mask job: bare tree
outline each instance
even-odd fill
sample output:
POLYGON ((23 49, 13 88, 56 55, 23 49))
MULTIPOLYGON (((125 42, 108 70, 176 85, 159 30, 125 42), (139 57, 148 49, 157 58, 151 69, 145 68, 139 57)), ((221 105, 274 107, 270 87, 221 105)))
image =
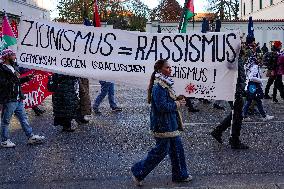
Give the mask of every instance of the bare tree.
POLYGON ((216 17, 220 19, 221 20, 236 20, 238 19, 239 5, 239 0, 208 0, 209 4, 208 12, 209 11, 215 13, 216 17))

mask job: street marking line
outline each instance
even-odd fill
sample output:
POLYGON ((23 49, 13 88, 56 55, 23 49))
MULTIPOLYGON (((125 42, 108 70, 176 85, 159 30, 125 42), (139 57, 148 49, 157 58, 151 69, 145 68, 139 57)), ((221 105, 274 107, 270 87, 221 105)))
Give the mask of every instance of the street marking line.
POLYGON ((102 85, 99 84, 90 84, 90 87, 98 87, 102 85))
MULTIPOLYGON (((261 121, 257 122, 247 121, 248 122, 243 121, 243 123, 250 123, 254 124, 269 123, 284 123, 284 120, 279 120, 281 121, 261 121)), ((210 123, 202 122, 204 123, 200 122, 196 122, 198 123, 184 123, 185 126, 200 125, 208 125, 217 124, 221 124, 217 122, 210 123)))

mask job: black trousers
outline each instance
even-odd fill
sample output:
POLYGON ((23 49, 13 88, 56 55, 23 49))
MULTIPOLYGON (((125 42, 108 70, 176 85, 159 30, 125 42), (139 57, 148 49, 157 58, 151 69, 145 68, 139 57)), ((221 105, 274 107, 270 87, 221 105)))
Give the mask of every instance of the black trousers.
POLYGON ((187 106, 189 110, 195 109, 194 108, 194 107, 191 101, 191 98, 189 97, 187 97, 185 98, 186 102, 186 108, 187 106))
POLYGON ((54 119, 54 125, 57 126, 59 125, 66 129, 71 128, 71 124, 72 118, 58 117, 55 116, 54 119))
POLYGON ((268 81, 265 88, 265 95, 268 96, 271 85, 274 83, 275 79, 275 77, 269 77, 268 81))
POLYGON ((235 103, 230 102, 230 104, 233 109, 234 114, 232 112, 228 115, 226 117, 215 129, 214 131, 220 134, 220 135, 231 126, 232 126, 231 135, 234 141, 235 140, 239 140, 240 133, 241 129, 243 116, 242 117, 243 99, 240 94, 240 96, 236 97, 235 99, 235 103), (233 118, 233 122, 232 119, 232 117, 233 118), (232 124, 231 122, 232 121, 232 124))
POLYGON ((276 99, 277 95, 277 90, 279 90, 281 98, 283 98, 284 100, 284 90, 282 78, 282 75, 276 75, 275 81, 274 82, 273 95, 273 99, 276 99))

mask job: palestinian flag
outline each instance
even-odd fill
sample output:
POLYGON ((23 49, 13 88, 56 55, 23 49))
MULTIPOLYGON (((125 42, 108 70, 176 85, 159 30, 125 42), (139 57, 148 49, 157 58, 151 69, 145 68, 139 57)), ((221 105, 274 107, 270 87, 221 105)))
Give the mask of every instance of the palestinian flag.
POLYGON ((186 29, 189 18, 190 19, 195 16, 194 11, 194 7, 193 0, 185 0, 185 2, 183 12, 179 26, 179 33, 186 33, 186 29))
POLYGON ((10 46, 17 44, 17 40, 14 33, 13 32, 13 31, 6 15, 4 15, 2 23, 2 41, 0 45, 0 51, 1 51, 10 46))

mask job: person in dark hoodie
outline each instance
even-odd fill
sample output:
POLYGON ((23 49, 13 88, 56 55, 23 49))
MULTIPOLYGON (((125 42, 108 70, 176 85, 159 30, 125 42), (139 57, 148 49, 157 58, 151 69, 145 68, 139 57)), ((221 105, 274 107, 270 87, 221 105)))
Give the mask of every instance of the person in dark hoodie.
MULTIPOLYGON (((242 124, 243 116, 242 118, 243 100, 243 95, 245 92, 246 81, 246 77, 244 67, 244 62, 246 58, 246 46, 242 46, 239 57, 238 64, 238 77, 236 86, 235 101, 233 105, 233 102, 229 102, 230 105, 233 110, 234 113, 230 112, 225 118, 211 133, 212 137, 222 144, 223 142, 222 137, 222 133, 230 127, 232 128, 231 131, 231 137, 229 138, 229 142, 231 146, 232 149, 248 149, 249 147, 245 144, 241 142, 239 138, 242 124), (234 121, 231 123, 232 119, 234 121)), ((253 39, 247 39, 247 44, 249 43, 253 43, 253 39)))
POLYGON ((10 140, 9 133, 9 126, 13 113, 17 117, 20 123, 22 128, 26 135, 28 139, 28 144, 38 144, 43 142, 46 137, 38 135, 33 134, 33 130, 28 121, 28 118, 23 104, 24 96, 21 89, 21 84, 30 80, 34 76, 28 76, 23 78, 19 78, 20 75, 15 68, 16 62, 15 64, 16 54, 10 49, 2 50, 1 57, 3 61, 0 65, 0 103, 3 107, 2 106, 1 125, 1 135, 2 139, 1 146, 5 148, 9 148, 17 146, 10 140))

